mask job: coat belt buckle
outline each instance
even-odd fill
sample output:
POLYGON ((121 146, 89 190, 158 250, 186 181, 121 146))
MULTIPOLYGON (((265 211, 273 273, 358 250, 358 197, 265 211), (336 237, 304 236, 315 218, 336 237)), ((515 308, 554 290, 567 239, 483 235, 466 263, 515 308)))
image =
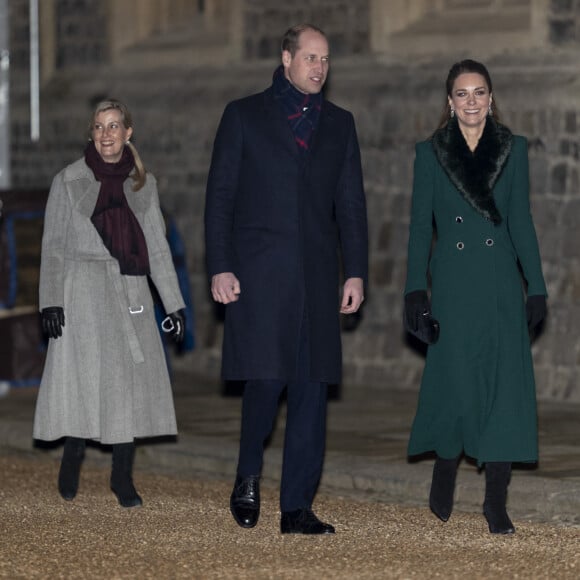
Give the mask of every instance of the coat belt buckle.
POLYGON ((130 314, 138 314, 143 312, 144 310, 144 306, 142 305, 138 307, 135 307, 129 306, 129 310, 130 314))
POLYGON ((168 333, 172 332, 175 328, 175 326, 172 319, 168 316, 162 321, 161 326, 162 330, 166 333, 168 333))

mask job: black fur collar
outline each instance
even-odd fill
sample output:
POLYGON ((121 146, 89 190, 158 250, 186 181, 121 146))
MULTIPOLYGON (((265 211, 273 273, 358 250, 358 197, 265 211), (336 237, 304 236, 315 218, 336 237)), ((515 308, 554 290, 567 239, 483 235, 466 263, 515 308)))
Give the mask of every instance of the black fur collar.
POLYGON ((437 158, 452 182, 464 198, 477 212, 497 225, 501 223, 502 218, 495 204, 493 194, 493 188, 503 169, 511 151, 512 143, 512 132, 506 127, 498 123, 492 118, 488 117, 480 140, 474 152, 470 150, 462 134, 456 119, 450 119, 447 125, 436 131, 432 138, 433 147, 437 158))

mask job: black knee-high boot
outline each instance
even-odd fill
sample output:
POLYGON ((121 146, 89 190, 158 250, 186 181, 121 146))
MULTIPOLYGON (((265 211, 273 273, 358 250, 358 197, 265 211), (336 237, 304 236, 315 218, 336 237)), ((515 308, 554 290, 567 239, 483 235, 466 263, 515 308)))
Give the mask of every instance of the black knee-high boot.
POLYGON ((73 437, 67 437, 65 441, 58 479, 58 487, 60 495, 66 500, 70 500, 74 499, 78 491, 80 470, 84 456, 86 444, 85 439, 73 437))
POLYGON ((459 457, 451 459, 445 459, 437 456, 434 466, 429 501, 430 510, 443 522, 447 522, 452 512, 456 477, 459 461, 459 457))
POLYGON ((135 452, 135 446, 133 442, 113 445, 112 460, 112 470, 110 483, 111 489, 117 497, 119 502, 122 507, 134 507, 142 505, 142 499, 138 494, 133 484, 132 475, 133 464, 135 452))
POLYGON ((515 528, 508 515, 506 510, 507 490, 511 473, 511 462, 488 462, 485 466, 486 488, 483 508, 484 514, 488 523, 490 533, 497 534, 511 534, 515 532, 515 528))

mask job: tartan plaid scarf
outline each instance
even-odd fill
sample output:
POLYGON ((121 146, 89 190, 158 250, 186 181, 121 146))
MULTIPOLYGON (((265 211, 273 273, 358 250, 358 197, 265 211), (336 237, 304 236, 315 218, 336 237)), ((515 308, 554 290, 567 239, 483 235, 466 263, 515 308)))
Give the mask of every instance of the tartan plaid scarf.
POLYGON ((275 97, 281 104, 294 135, 295 140, 301 152, 307 153, 311 144, 313 134, 318 123, 323 99, 322 93, 312 94, 305 94, 296 89, 285 76, 283 67, 281 64, 275 71, 273 77, 273 86, 275 97))

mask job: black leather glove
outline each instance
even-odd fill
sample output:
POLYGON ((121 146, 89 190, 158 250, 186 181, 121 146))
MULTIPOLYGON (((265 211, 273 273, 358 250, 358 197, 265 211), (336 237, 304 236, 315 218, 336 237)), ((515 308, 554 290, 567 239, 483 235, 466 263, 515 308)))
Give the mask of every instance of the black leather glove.
POLYGON ((185 319, 181 311, 176 311, 167 315, 170 320, 173 326, 169 331, 172 337, 175 342, 182 342, 184 337, 185 329, 185 319))
POLYGON ((544 319, 547 312, 546 297, 543 295, 531 295, 533 296, 528 296, 526 304, 526 313, 529 332, 532 332, 544 319))
POLYGON ((43 331, 48 337, 56 339, 62 336, 62 329, 65 325, 65 319, 64 312, 62 307, 49 307, 42 309, 41 314, 43 331))
POLYGON ((404 322, 405 329, 417 331, 419 317, 426 312, 432 312, 426 290, 416 290, 405 295, 404 322))

